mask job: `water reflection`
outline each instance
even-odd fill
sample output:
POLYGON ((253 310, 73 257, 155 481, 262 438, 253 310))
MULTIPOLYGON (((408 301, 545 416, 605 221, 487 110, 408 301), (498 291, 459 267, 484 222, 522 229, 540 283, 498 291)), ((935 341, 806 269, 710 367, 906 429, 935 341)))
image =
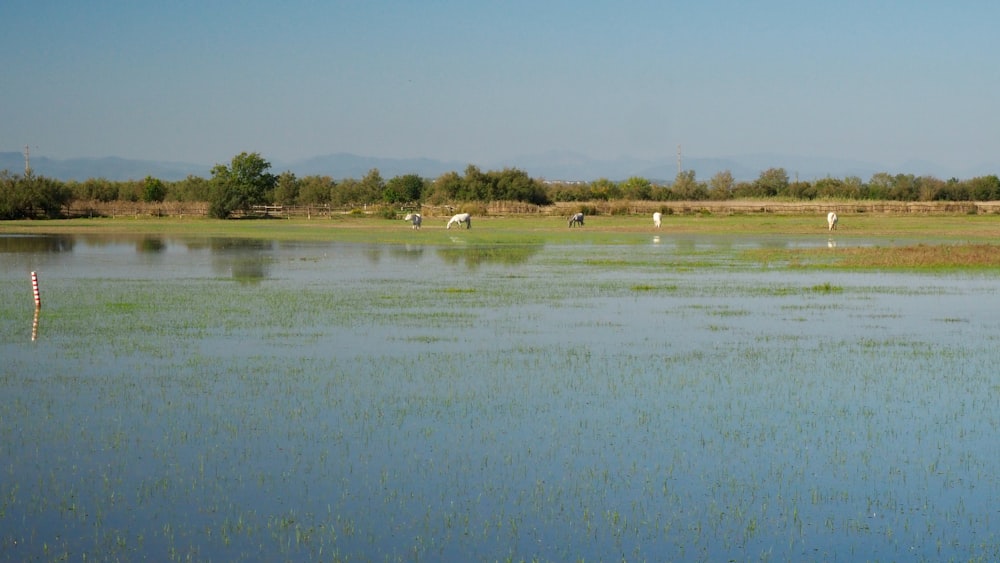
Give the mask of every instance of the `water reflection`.
POLYGON ((45 235, 41 236, 31 235, 6 235, 0 237, 0 253, 51 253, 72 252, 75 242, 74 237, 65 235, 45 235))
MULTIPOLYGON (((234 553, 258 553, 260 559, 318 560, 335 551, 346 559, 482 559, 484 553, 511 553, 519 559, 619 558, 627 550, 657 560, 732 560, 763 552, 776 559, 851 559, 852 554, 873 553, 883 559, 976 559, 995 508, 1000 457, 988 454, 995 431, 996 318, 981 306, 997 292, 991 277, 718 268, 653 269, 649 258, 669 255, 678 237, 663 234, 661 246, 527 245, 457 247, 244 241, 170 240, 152 261, 138 255, 135 237, 56 256, 44 276, 51 325, 40 339, 38 310, 31 323, 36 346, 25 342, 26 313, 0 314, 0 344, 0 420, 30 423, 0 425, 0 443, 5 443, 0 518, 11 560, 49 560, 56 537, 59 551, 121 560, 182 547, 204 559, 231 559, 234 553), (483 264, 525 264, 525 282, 510 283, 488 266, 466 274, 458 288, 451 273, 483 264), (277 279, 253 288, 204 277, 211 267, 243 279, 262 279, 273 266, 277 279), (145 538, 138 544, 111 540, 76 506, 107 521, 115 538, 145 538), (571 510, 597 519, 562 517, 559 499, 572 498, 571 510), (347 525, 356 541, 346 534, 317 539, 309 530, 339 530, 347 525), (808 534, 790 533, 789 513, 808 534), (421 540, 443 537, 430 554, 421 540), (160 304, 137 304, 148 295, 164 297, 160 304), (938 460, 965 460, 931 472, 938 460), (240 305, 256 300, 252 316, 240 305), (234 521, 250 532, 232 533, 234 521)), ((0 254, 0 303, 28 307, 27 274, 9 266, 25 257, 0 254)), ((691 237, 677 243, 696 250, 756 248, 758 237, 691 237)), ((822 249, 821 235, 788 242, 822 249)))
POLYGON ((373 246, 372 247, 368 247, 363 250, 363 255, 373 264, 377 264, 380 262, 382 255, 382 247, 373 246))
POLYGON ((389 248, 389 254, 393 257, 416 261, 420 260, 424 254, 424 245, 417 245, 407 244, 402 246, 393 246, 389 248))
POLYGON ((543 249, 543 245, 499 245, 495 246, 447 247, 438 249, 438 254, 443 261, 448 264, 456 265, 464 262, 469 269, 473 269, 483 264, 493 263, 505 265, 515 265, 523 263, 543 249))
POLYGON ((167 246, 165 240, 161 237, 144 236, 136 241, 135 247, 137 252, 142 253, 160 253, 166 250, 167 246))
POLYGON ((31 335, 31 339, 33 342, 37 340, 38 336, 39 320, 40 311, 40 307, 35 307, 34 314, 32 324, 31 335))
POLYGON ((760 248, 781 250, 789 248, 789 240, 782 238, 764 238, 760 243, 760 248))
POLYGON ((218 239, 209 239, 208 247, 212 254, 212 268, 217 275, 230 276, 237 281, 246 282, 257 282, 270 276, 270 267, 274 259, 270 254, 274 249, 275 242, 261 239, 218 239))

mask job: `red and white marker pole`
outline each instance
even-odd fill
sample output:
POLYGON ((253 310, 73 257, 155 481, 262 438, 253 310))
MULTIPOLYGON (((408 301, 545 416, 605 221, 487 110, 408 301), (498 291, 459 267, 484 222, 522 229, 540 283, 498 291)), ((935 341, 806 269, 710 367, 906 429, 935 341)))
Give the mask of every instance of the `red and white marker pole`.
POLYGON ((41 307, 41 302, 40 293, 37 276, 36 272, 32 271, 31 274, 32 283, 34 298, 35 305, 37 309, 41 307))

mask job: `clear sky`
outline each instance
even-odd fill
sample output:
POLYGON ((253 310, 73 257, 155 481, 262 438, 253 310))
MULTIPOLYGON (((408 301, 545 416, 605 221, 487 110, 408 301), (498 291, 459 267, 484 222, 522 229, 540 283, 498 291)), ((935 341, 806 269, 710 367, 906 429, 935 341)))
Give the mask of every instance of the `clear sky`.
POLYGON ((765 153, 866 160, 894 167, 915 158, 960 168, 990 164, 1000 171, 1000 1, 897 0, 775 1, 400 0, 314 1, 212 0, 4 0, 0 5, 0 151, 20 151, 27 143, 34 154, 58 158, 114 156, 199 163, 227 162, 241 151, 260 152, 266 159, 287 161, 340 152, 382 157, 422 157, 484 164, 553 150, 578 152, 594 158, 673 158, 680 143, 686 156, 711 157, 765 153))

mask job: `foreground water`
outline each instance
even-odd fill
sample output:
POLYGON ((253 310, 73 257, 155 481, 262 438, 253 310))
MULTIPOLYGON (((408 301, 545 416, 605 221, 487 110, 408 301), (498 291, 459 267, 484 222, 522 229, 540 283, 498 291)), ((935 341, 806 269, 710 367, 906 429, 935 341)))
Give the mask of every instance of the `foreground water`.
POLYGON ((661 235, 645 245, 484 247, 464 244, 460 237, 409 246, 144 238, 0 237, 0 557, 4 560, 108 559, 199 560, 823 560, 995 560, 1000 556, 998 414, 997 282, 988 276, 892 274, 767 269, 737 260, 739 250, 753 246, 827 244, 823 241, 661 235), (43 306, 36 314, 29 283, 32 270, 39 273, 43 306))

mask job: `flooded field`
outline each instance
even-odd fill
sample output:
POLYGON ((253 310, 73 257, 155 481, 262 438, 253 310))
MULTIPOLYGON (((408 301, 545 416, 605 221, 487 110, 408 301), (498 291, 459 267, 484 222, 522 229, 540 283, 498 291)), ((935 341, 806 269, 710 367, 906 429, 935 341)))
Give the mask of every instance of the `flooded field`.
POLYGON ((745 248, 834 246, 826 237, 661 235, 635 245, 468 244, 460 234, 421 244, 369 244, 168 237, 0 236, 0 560, 315 560, 338 561, 995 560, 1000 558, 1000 408, 1000 322, 996 277, 982 273, 921 274, 837 271, 755 264, 739 257, 745 248), (30 272, 38 273, 42 308, 34 309, 30 272))

